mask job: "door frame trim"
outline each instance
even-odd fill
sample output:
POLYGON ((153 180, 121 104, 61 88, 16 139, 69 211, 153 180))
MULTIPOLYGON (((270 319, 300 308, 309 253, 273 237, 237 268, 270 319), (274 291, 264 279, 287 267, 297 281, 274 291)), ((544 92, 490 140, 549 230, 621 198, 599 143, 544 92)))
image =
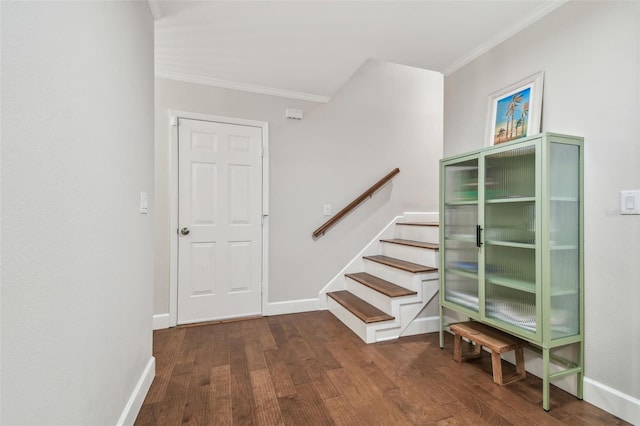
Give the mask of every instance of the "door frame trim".
POLYGON ((176 231, 178 227, 178 122, 179 118, 255 127, 261 128, 263 153, 262 160, 262 240, 261 313, 265 312, 268 302, 268 271, 269 201, 269 127, 268 122, 221 116, 175 110, 170 110, 170 149, 169 156, 170 168, 169 172, 170 184, 170 260, 169 301, 169 327, 177 326, 178 288, 178 236, 176 231))

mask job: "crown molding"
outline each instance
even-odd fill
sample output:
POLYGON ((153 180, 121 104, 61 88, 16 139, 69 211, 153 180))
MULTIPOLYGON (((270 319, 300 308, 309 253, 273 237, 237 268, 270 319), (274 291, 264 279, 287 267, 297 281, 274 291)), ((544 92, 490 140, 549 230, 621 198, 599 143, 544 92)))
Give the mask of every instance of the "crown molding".
POLYGON ((536 14, 529 16, 525 19, 517 23, 506 31, 480 45, 470 52, 452 63, 443 69, 442 73, 447 76, 473 61, 498 45, 521 31, 568 2, 570 0, 560 0, 556 1, 551 1, 546 7, 539 10, 536 14))
POLYGON ((157 20, 162 19, 163 15, 160 4, 159 4, 158 0, 147 0, 147 3, 154 19, 154 21, 157 20))
POLYGON ((300 92, 279 89, 225 80, 200 76, 178 72, 160 71, 156 70, 155 75, 158 78, 180 81, 211 86, 228 89, 268 95, 313 102, 320 103, 328 103, 331 99, 330 97, 300 92))

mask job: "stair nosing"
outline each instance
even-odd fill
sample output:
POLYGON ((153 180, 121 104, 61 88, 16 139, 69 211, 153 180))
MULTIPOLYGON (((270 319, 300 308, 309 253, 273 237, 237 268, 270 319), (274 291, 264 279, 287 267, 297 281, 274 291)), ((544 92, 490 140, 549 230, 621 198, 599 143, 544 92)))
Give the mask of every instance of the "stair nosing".
POLYGON ((381 239, 380 241, 382 242, 401 245, 419 248, 430 250, 439 251, 439 244, 420 241, 415 240, 401 239, 394 238, 392 239, 381 239))
POLYGON ((430 226, 437 227, 439 226, 439 222, 399 222, 395 224, 397 225, 412 226, 430 226))
POLYGON ((366 324, 371 324, 386 321, 395 320, 395 317, 388 314, 346 290, 341 290, 327 293, 326 294, 366 324), (348 295, 347 297, 356 299, 368 308, 377 311, 375 316, 367 315, 352 305, 346 300, 342 298, 346 295, 348 295))
POLYGON ((418 264, 413 262, 409 262, 387 256, 377 255, 372 256, 365 256, 362 258, 369 260, 392 267, 398 269, 413 273, 437 272, 438 268, 418 264), (391 258, 391 261, 386 260, 391 258))
POLYGON ((398 285, 378 277, 365 272, 358 272, 356 273, 345 274, 345 276, 375 291, 388 297, 393 298, 409 296, 413 296, 417 294, 417 292, 398 285), (372 281, 378 281, 397 288, 396 293, 391 292, 382 288, 371 282, 372 281), (370 276, 374 280, 367 281, 370 276), (402 291, 398 292, 401 288, 402 291))

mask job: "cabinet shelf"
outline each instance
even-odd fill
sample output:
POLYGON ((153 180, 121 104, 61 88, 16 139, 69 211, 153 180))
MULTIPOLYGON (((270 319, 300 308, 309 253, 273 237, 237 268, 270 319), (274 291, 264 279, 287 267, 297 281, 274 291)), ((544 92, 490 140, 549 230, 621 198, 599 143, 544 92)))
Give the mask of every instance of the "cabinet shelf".
POLYGON ((453 235, 445 237, 445 241, 455 241, 476 244, 476 236, 472 234, 460 234, 456 235, 453 235))
POLYGON ((535 197, 512 196, 507 197, 495 198, 487 199, 485 202, 488 204, 512 203, 534 202, 536 201, 535 197))
POLYGON ((476 199, 474 200, 470 200, 448 201, 446 202, 446 206, 451 206, 470 205, 476 205, 478 204, 478 200, 476 199))
POLYGON ((549 199, 553 202, 579 202, 579 200, 577 197, 565 196, 553 196, 549 199))
POLYGON ((536 289, 535 282, 518 279, 497 275, 492 274, 488 274, 484 277, 488 283, 517 290, 522 291, 529 293, 535 293, 536 289))
POLYGON ((550 244, 550 250, 554 251, 571 250, 577 250, 580 248, 576 245, 575 245, 555 244, 553 241, 550 244))
POLYGON ((445 272, 450 273, 467 278, 469 278, 473 280, 477 280, 478 278, 478 274, 470 271, 456 268, 445 268, 445 272))
POLYGON ((519 248, 528 249, 535 249, 536 245, 533 243, 525 243, 505 241, 489 240, 488 240, 483 243, 490 245, 519 248))
POLYGON ((560 296, 566 296, 579 294, 577 289, 563 288, 554 288, 551 293, 552 298, 553 297, 560 296))

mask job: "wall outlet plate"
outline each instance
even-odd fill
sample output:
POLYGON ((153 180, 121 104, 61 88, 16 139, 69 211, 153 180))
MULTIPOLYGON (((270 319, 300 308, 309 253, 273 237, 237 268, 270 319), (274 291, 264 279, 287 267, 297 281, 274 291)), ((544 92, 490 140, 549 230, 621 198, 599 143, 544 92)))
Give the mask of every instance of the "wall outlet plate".
POLYGON ((621 214, 626 215, 630 215, 636 214, 640 215, 640 190, 629 190, 627 191, 620 191, 620 206, 621 214))

